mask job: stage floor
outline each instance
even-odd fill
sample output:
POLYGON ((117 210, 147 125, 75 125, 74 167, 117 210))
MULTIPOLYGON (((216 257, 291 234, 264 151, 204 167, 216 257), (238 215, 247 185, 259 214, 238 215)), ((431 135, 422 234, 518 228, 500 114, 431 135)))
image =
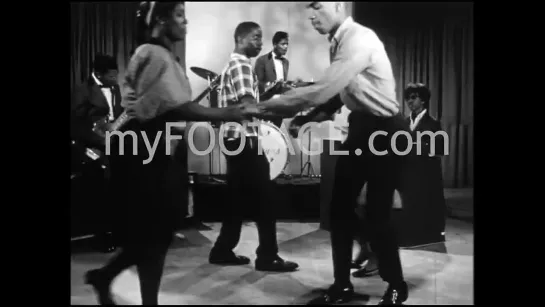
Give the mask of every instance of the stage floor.
MULTIPOLYGON (((235 267, 224 267, 209 264, 207 260, 211 246, 218 234, 220 223, 206 223, 208 230, 189 230, 182 232, 184 239, 177 239, 172 245, 167 258, 159 301, 163 305, 209 305, 239 304, 244 305, 278 305, 307 304, 321 294, 333 281, 329 233, 319 229, 319 223, 296 223, 278 222, 278 238, 281 257, 298 262, 300 266, 299 271, 291 273, 267 273, 255 271, 253 266, 257 244, 257 230, 252 222, 244 226, 241 241, 235 252, 251 257, 251 265, 235 267)), ((446 242, 409 250, 400 250, 406 279, 410 288, 410 296, 405 305, 440 304, 473 305, 473 224, 450 218, 447 223, 446 242)), ((83 275, 87 270, 99 267, 112 255, 82 250, 73 250, 71 257, 71 305, 97 305, 92 288, 83 284, 83 275)), ((137 274, 134 268, 121 274, 112 286, 117 304, 134 305, 141 304, 137 274)), ((358 298, 349 304, 377 304, 387 285, 378 277, 361 279, 352 278, 358 298)))

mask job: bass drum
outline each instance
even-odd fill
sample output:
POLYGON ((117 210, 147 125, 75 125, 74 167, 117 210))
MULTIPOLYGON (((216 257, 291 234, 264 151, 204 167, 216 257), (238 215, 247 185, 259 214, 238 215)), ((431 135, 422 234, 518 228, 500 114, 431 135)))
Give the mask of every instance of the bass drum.
POLYGON ((283 173, 289 162, 289 143, 290 141, 282 131, 278 127, 271 123, 262 121, 259 125, 259 137, 262 148, 263 154, 265 154, 270 165, 270 178, 273 180, 283 173))

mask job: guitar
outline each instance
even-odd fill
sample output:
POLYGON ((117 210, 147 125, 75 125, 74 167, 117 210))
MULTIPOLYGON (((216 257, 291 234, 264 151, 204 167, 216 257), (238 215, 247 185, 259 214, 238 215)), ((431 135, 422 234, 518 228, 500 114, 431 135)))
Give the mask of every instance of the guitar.
MULTIPOLYGON (((92 129, 93 133, 106 140, 106 134, 107 132, 111 133, 120 129, 127 123, 135 117, 128 115, 126 109, 117 119, 112 122, 109 121, 107 116, 98 120, 93 123, 93 127, 92 129)), ((217 75, 214 79, 213 78, 207 88, 197 97, 189 103, 198 103, 207 95, 213 90, 216 89, 219 84, 221 76, 217 75)), ((95 148, 86 148, 85 154, 94 161, 100 158, 104 155, 101 151, 95 148)))
MULTIPOLYGON (((128 115, 126 109, 115 121, 111 122, 108 119, 108 117, 105 117, 93 123, 92 131, 96 134, 102 138, 106 139, 106 133, 109 132, 111 133, 120 129, 128 122, 134 117, 128 115)), ((209 86, 197 97, 189 103, 198 103, 207 95, 219 85, 220 77, 221 76, 217 76, 211 81, 209 86)))
POLYGON ((277 80, 278 81, 268 82, 265 86, 265 88, 262 94, 260 94, 260 101, 265 101, 271 99, 273 96, 281 94, 294 88, 302 87, 307 86, 314 84, 314 82, 295 81, 291 81, 277 80))

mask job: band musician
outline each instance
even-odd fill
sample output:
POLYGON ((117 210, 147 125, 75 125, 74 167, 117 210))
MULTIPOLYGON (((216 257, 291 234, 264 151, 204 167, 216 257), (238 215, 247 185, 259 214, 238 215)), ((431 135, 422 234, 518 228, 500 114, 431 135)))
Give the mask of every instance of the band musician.
MULTIPOLYGON (((105 118, 111 122, 122 113, 120 88, 117 83, 118 69, 117 62, 112 56, 97 54, 94 59, 91 75, 83 83, 74 90, 71 105, 71 134, 72 140, 78 143, 82 149, 80 156, 84 157, 85 147, 104 152, 105 147, 105 139, 96 134, 92 130, 94 123, 105 118)), ((99 201, 88 201, 96 208, 85 208, 91 212, 95 212, 97 216, 92 217, 96 235, 99 239, 101 247, 108 251, 115 249, 115 245, 109 232, 111 228, 107 220, 107 201, 97 200, 99 201)), ((91 178, 92 186, 85 187, 85 191, 89 191, 90 195, 102 195, 107 195, 107 171, 102 178, 91 178)), ((82 199, 87 199, 89 195, 80 195, 82 199)), ((97 196, 100 200, 105 198, 97 196)))
MULTIPOLYGON (((278 85, 271 94, 280 94, 292 88, 282 81, 288 81, 289 65, 289 61, 286 57, 289 45, 289 36, 287 32, 279 31, 274 34, 272 41, 273 47, 272 51, 261 56, 255 61, 255 73, 257 76, 260 93, 264 93, 278 82, 278 85)), ((276 126, 280 127, 282 123, 282 117, 276 117, 271 120, 276 126)), ((269 98, 266 96, 265 100, 269 98)))
POLYGON ((288 32, 279 31, 274 34, 272 41, 273 47, 272 51, 261 56, 255 61, 255 70, 259 83, 260 92, 263 93, 268 85, 276 81, 287 80, 289 69, 289 61, 286 56, 288 50, 289 42, 288 32))
POLYGON ((97 54, 93 63, 93 71, 87 80, 81 85, 75 89, 72 101, 72 137, 90 147, 96 147, 100 149, 104 146, 104 139, 95 134, 92 130, 93 123, 106 117, 112 122, 117 117, 124 111, 120 104, 121 100, 121 95, 119 86, 117 83, 118 69, 116 60, 112 56, 97 54))

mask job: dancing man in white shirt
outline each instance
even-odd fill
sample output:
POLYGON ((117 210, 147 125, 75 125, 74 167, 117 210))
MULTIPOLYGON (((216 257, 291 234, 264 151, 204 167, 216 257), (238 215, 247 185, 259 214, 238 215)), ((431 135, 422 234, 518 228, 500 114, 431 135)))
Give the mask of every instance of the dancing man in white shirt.
MULTIPOLYGON (((275 114, 290 117, 303 110, 314 108, 308 115, 296 117, 291 124, 290 133, 295 134, 300 126, 310 121, 324 121, 345 104, 350 109, 348 137, 341 148, 350 154, 340 156, 336 166, 330 218, 335 282, 323 298, 323 303, 341 303, 351 300, 354 292, 350 279, 350 273, 353 239, 359 222, 354 210, 358 196, 365 183, 368 187, 364 224, 371 230, 369 235, 371 246, 378 258, 380 275, 389 285, 379 304, 383 305, 400 304, 408 298, 408 289, 404 279, 395 233, 390 221, 394 191, 399 186, 403 157, 396 154, 391 144, 392 136, 399 131, 409 131, 400 111, 400 105, 396 99, 396 84, 391 65, 383 44, 374 31, 357 23, 347 15, 343 2, 311 2, 308 6, 312 25, 320 34, 327 35, 331 43, 330 56, 331 64, 326 70, 323 79, 308 87, 294 89, 278 97, 260 104, 261 116, 275 114)), ((406 150, 407 137, 396 137, 398 151, 406 150)))

